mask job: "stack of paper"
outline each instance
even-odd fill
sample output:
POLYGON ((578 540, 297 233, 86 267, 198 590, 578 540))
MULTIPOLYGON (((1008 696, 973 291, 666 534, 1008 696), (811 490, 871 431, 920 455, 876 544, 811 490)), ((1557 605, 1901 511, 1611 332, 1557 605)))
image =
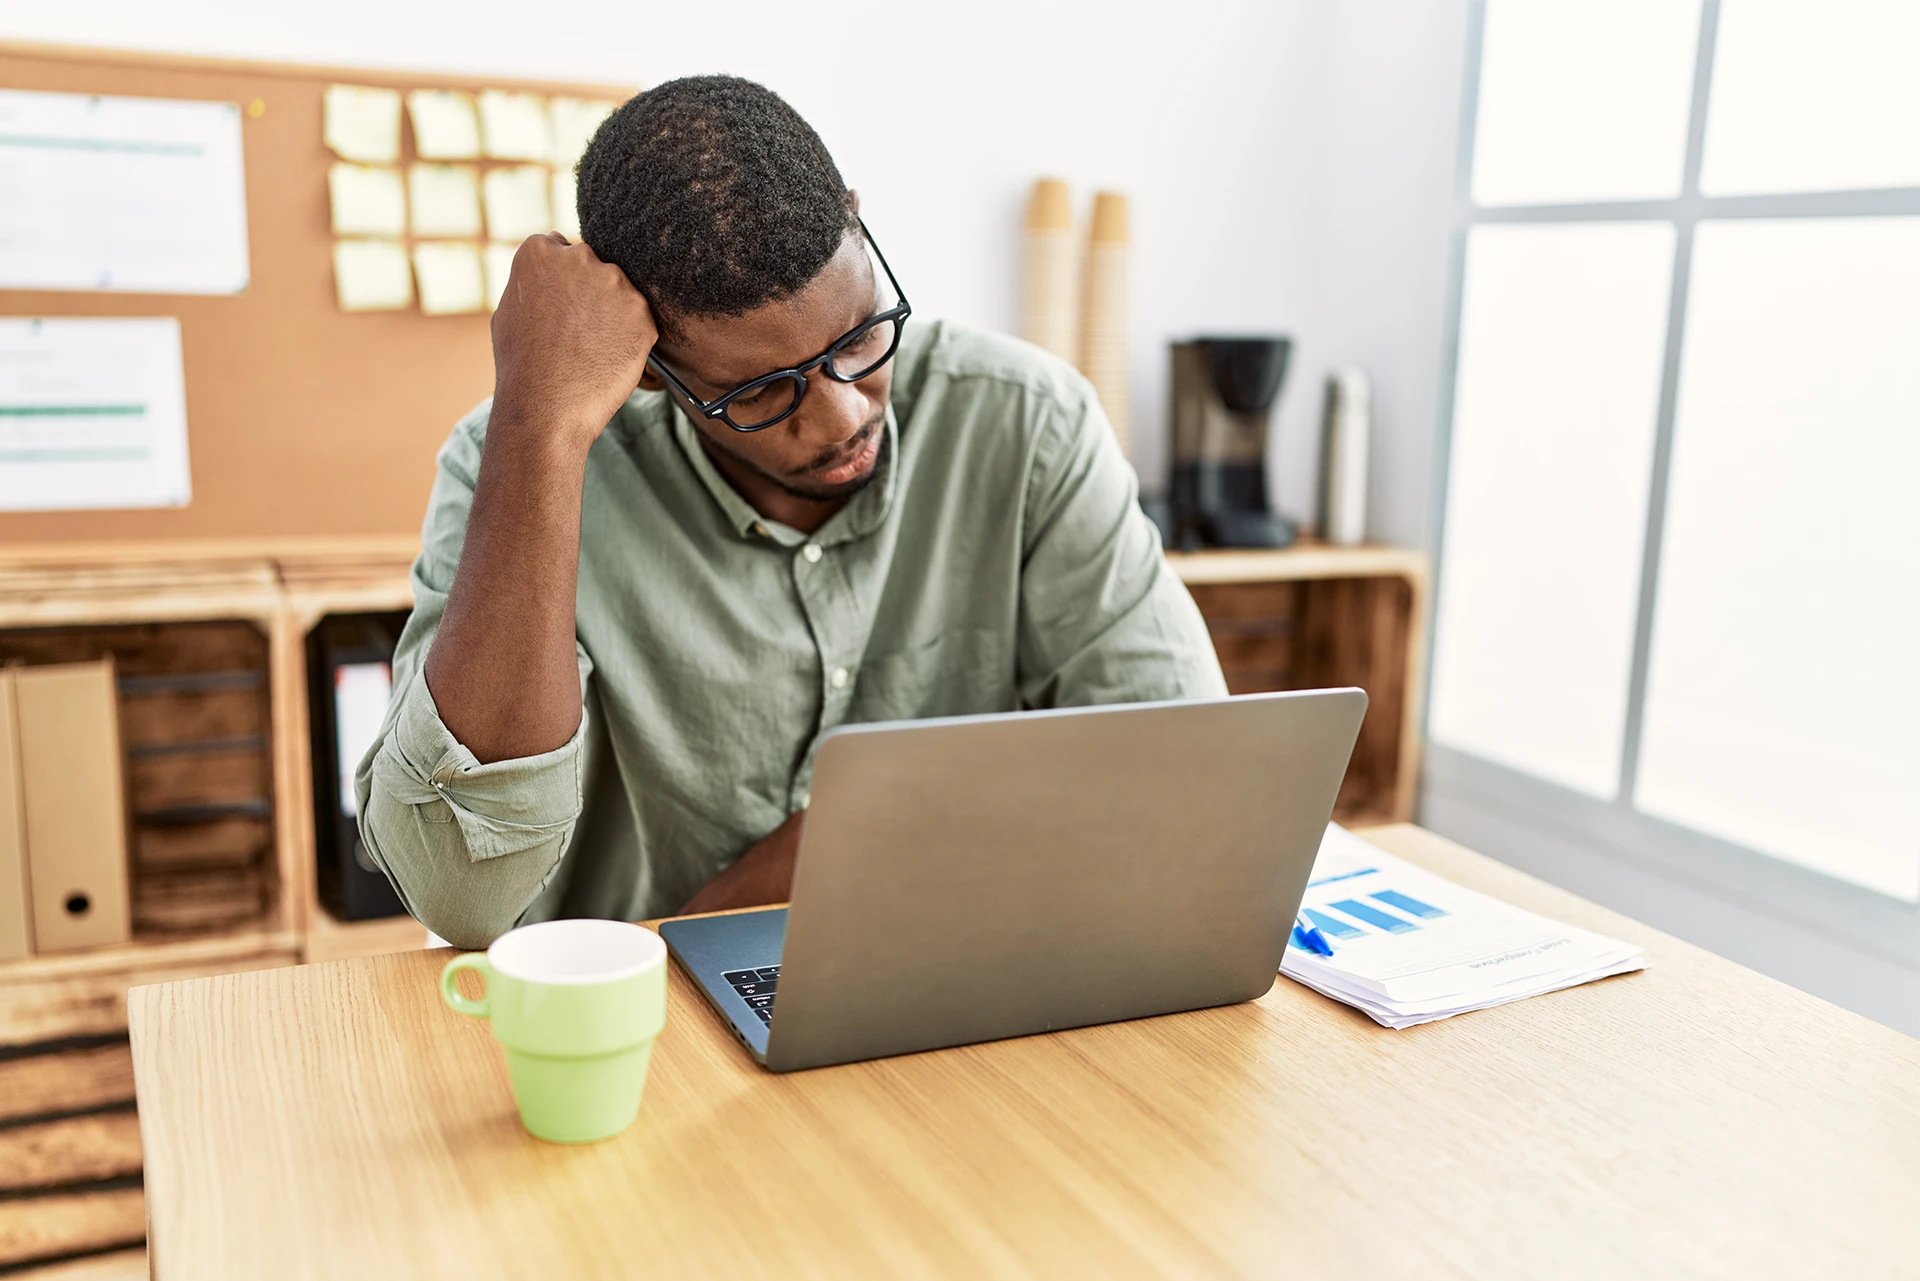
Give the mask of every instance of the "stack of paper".
POLYGON ((1323 994, 1356 1007, 1386 1027, 1403 1028, 1644 968, 1643 949, 1547 919, 1463 888, 1412 865, 1338 827, 1329 825, 1302 902, 1301 918, 1317 927, 1334 951, 1330 958, 1305 949, 1296 938, 1283 954, 1282 973, 1323 994))

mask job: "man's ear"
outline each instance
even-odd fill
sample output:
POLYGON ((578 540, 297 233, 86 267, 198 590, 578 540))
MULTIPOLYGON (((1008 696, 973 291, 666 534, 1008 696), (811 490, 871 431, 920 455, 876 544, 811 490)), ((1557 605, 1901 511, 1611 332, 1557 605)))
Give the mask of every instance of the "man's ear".
POLYGON ((643 367, 638 385, 639 389, 650 392, 664 390, 666 385, 650 364, 643 367))
POLYGON ((860 203, 857 190, 849 188, 847 195, 852 211, 858 216, 860 208, 860 203))

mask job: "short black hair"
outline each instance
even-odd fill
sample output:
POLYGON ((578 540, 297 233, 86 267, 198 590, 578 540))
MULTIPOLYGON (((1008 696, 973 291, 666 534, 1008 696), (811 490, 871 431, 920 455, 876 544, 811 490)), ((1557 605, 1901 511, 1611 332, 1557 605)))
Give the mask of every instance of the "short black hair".
POLYGON ((600 126, 577 168, 577 200, 583 239, 602 260, 618 266, 655 308, 657 322, 669 330, 679 315, 737 315, 797 293, 816 277, 858 224, 846 185, 817 133, 776 92, 740 77, 713 75, 670 80, 631 98, 600 126))

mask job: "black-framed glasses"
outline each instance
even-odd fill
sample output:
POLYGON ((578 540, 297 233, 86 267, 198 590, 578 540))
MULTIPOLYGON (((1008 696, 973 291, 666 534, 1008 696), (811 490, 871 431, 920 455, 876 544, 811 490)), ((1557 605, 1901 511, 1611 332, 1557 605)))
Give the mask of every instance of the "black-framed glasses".
POLYGON ((702 418, 717 419, 739 432, 757 432, 777 424, 796 411, 806 391, 808 374, 819 368, 836 381, 850 383, 866 378, 884 366, 896 353, 911 308, 890 268, 863 221, 858 220, 862 235, 885 273, 896 302, 836 340, 823 354, 797 367, 775 371, 755 379, 710 402, 700 399, 662 362, 650 353, 647 362, 702 418))

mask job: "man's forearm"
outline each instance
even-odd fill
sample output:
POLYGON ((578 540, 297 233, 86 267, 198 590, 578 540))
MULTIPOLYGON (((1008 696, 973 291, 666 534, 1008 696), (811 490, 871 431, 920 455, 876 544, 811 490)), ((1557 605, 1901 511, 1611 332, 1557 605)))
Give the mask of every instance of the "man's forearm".
POLYGON ((544 753, 565 745, 579 726, 581 703, 574 627, 582 489, 587 447, 573 432, 554 431, 496 402, 496 416, 489 426, 460 562, 444 614, 424 667, 427 684, 445 727, 483 763, 544 753))
POLYGON ((795 813, 710 881, 681 911, 686 914, 728 910, 782 903, 790 898, 798 844, 806 812, 795 813))

